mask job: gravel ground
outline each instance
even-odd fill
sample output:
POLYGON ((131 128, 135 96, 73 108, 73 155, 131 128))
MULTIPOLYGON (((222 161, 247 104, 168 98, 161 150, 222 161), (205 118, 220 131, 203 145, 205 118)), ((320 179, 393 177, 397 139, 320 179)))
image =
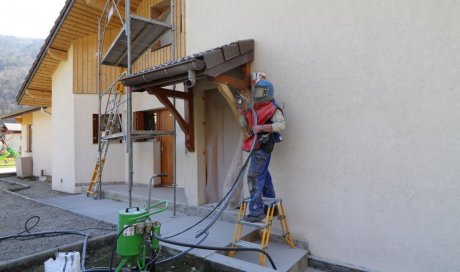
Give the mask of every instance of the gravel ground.
MULTIPOLYGON (((17 234, 25 231, 25 225, 27 220, 34 216, 27 224, 28 228, 32 227, 38 220, 38 224, 30 230, 31 233, 35 232, 65 230, 82 230, 94 237, 110 233, 116 230, 116 226, 114 225, 72 213, 64 210, 39 203, 7 192, 6 189, 33 199, 69 195, 64 193, 52 191, 50 182, 41 182, 37 180, 21 180, 14 177, 0 177, 0 237, 17 234)), ((71 244, 77 242, 82 241, 83 237, 75 235, 66 235, 62 236, 50 237, 25 240, 12 239, 0 241, 0 264, 9 260, 29 255, 60 246, 71 244)))

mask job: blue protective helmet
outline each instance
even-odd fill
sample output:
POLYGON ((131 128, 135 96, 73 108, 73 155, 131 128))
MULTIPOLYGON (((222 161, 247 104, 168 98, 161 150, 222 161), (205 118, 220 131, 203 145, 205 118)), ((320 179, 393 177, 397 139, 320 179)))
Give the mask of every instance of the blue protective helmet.
POLYGON ((269 101, 274 99, 274 89, 273 85, 270 81, 266 80, 260 80, 255 84, 254 89, 254 91, 253 95, 255 103, 256 102, 264 102, 269 101))

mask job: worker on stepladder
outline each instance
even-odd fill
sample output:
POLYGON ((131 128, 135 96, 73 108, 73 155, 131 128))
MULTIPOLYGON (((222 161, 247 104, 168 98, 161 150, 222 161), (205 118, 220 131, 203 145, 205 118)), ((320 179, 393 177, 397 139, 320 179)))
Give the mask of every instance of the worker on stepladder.
POLYGON ((251 222, 256 222, 265 218, 264 207, 262 201, 262 197, 275 198, 275 193, 270 173, 268 169, 272 152, 275 144, 282 140, 280 133, 285 127, 285 121, 282 110, 276 103, 274 99, 274 88, 271 82, 265 79, 265 73, 258 72, 253 75, 253 81, 254 87, 252 93, 254 103, 253 108, 257 115, 257 124, 254 123, 253 111, 244 107, 240 109, 241 119, 240 117, 241 125, 245 127, 250 131, 249 135, 244 141, 242 147, 244 151, 250 152, 255 136, 256 140, 254 150, 252 154, 247 178, 250 195, 249 212, 245 220, 251 222))

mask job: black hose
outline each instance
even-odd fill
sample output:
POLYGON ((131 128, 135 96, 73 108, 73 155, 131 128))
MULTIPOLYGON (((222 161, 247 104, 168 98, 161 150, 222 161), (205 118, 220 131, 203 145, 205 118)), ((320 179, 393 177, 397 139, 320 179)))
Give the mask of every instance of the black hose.
POLYGON ((81 262, 81 267, 84 272, 85 268, 85 263, 87 244, 89 234, 83 232, 75 231, 49 231, 45 232, 39 232, 35 233, 19 234, 0 237, 0 241, 11 239, 20 238, 32 237, 36 238, 49 237, 61 235, 76 235, 85 236, 83 244, 83 248, 81 262))
POLYGON ((222 203, 224 203, 220 210, 217 213, 211 221, 202 231, 198 233, 195 237, 196 238, 200 237, 202 234, 206 232, 212 227, 223 212, 227 206, 229 201, 231 197, 235 191, 234 190, 241 180, 241 176, 247 167, 253 152, 253 150, 251 150, 251 152, 245 162, 237 177, 236 181, 234 183, 231 188, 226 195, 216 207, 213 211, 222 203), (225 199, 225 204, 224 202, 225 199))
MULTIPOLYGON (((227 193, 222 200, 220 200, 216 206, 203 218, 191 226, 178 233, 165 237, 166 239, 174 237, 179 235, 189 230, 198 225, 210 216, 224 201, 227 203, 223 204, 226 206, 228 202, 228 197, 239 183, 240 176, 245 170, 253 152, 254 152, 254 148, 258 139, 254 135, 254 138, 249 155, 244 164, 237 177, 237 178, 231 188, 227 193)), ((246 104, 248 105, 250 110, 252 111, 254 123, 257 124, 258 117, 256 112, 254 109, 253 104, 246 99, 244 99, 246 104)), ((205 232, 216 222, 218 217, 220 216, 223 211, 221 208, 222 211, 219 211, 217 216, 211 222, 208 226, 205 227, 202 232, 195 236, 195 238, 199 237, 205 232)), ((239 97, 244 98, 244 95, 239 97)))
POLYGON ((278 270, 277 269, 274 262, 268 253, 260 249, 256 248, 241 248, 221 247, 217 247, 198 245, 174 241, 162 238, 158 235, 154 234, 155 238, 160 241, 165 243, 186 247, 195 248, 208 250, 227 251, 256 251, 265 255, 268 259, 274 270, 278 270))
MULTIPOLYGON (((189 248, 173 256, 166 259, 164 259, 156 263, 157 265, 162 264, 177 258, 182 256, 188 253, 195 248, 193 247, 189 247, 189 248)), ((207 231, 205 236, 199 241, 194 245, 199 245, 208 237, 209 233, 207 231)))
MULTIPOLYGON (((248 163, 253 152, 252 150, 251 152, 247 159, 246 160, 244 165, 240 171, 237 177, 237 178, 232 186, 225 196, 219 202, 207 215, 194 224, 187 228, 179 232, 168 236, 164 238, 168 239, 177 236, 184 233, 198 225, 208 218, 209 216, 213 214, 216 209, 225 201, 227 200, 227 198, 233 190, 239 183, 240 176, 241 176, 247 166, 248 163)), ((202 232, 195 236, 195 238, 196 238, 200 236, 205 232, 202 232)), ((206 228, 206 230, 210 228, 210 226, 206 228)), ((215 220, 213 220, 213 225, 215 222, 215 220)))
POLYGON ((113 257, 113 256, 117 242, 117 241, 122 233, 129 227, 133 226, 132 225, 128 225, 124 227, 118 234, 114 241, 112 248, 110 261, 109 266, 109 271, 112 271, 113 257))

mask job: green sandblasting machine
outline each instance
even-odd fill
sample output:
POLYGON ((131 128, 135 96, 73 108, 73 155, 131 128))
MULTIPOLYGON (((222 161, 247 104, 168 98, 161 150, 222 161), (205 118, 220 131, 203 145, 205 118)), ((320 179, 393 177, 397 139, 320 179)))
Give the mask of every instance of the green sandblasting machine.
POLYGON ((139 209, 139 207, 133 208, 127 208, 118 212, 118 230, 119 232, 123 230, 123 232, 119 237, 117 243, 117 254, 122 257, 126 258, 128 261, 132 261, 138 257, 142 253, 143 249, 144 238, 144 234, 142 230, 132 225, 134 224, 143 223, 148 215, 147 214, 147 210, 143 209, 139 209))

